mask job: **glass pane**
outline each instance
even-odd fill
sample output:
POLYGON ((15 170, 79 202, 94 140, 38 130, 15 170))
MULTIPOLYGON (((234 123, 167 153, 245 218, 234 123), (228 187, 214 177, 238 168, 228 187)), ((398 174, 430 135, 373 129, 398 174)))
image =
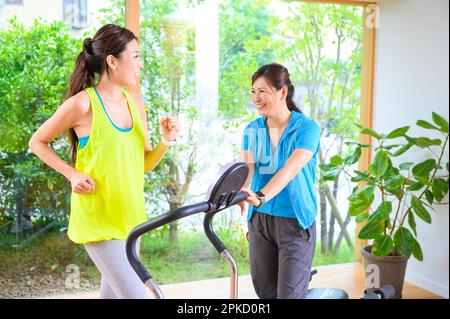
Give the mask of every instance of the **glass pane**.
MULTIPOLYGON (((170 114, 179 118, 183 126, 182 134, 155 169, 145 177, 145 198, 148 217, 154 218, 182 206, 203 201, 210 183, 222 166, 239 156, 243 131, 247 124, 259 116, 251 99, 252 75, 262 64, 277 62, 287 66, 295 88, 293 99, 303 113, 317 121, 321 128, 321 147, 317 157, 317 165, 337 161, 356 150, 354 143, 347 145, 345 141, 357 141, 357 129, 353 124, 359 120, 362 22, 362 8, 356 7, 303 3, 296 1, 256 0, 203 1, 159 0, 140 2, 140 46, 143 63, 140 92, 145 101, 152 145, 156 146, 161 139, 160 120, 170 114)), ((64 178, 37 160, 26 148, 29 136, 61 105, 73 65, 81 47, 81 38, 93 36, 100 26, 107 23, 125 24, 125 2, 121 0, 101 1, 63 0, 58 8, 50 5, 28 6, 14 6, 7 0, 0 10, 2 39, 16 42, 18 47, 2 46, 1 62, 9 66, 0 68, 1 103, 9 110, 1 124, 0 170, 0 227, 15 221, 18 211, 35 225, 42 225, 49 220, 55 221, 64 239, 70 207, 68 185, 64 178), (27 132, 23 134, 5 134, 12 131, 27 132), (10 83, 15 83, 14 93, 10 89, 10 83), (6 22, 16 15, 16 22, 6 22)), ((198 214, 163 227, 142 238, 142 261, 161 283, 171 283, 229 276, 229 268, 206 239, 203 232, 203 214, 198 214)), ((316 171, 317 219, 317 239, 314 265, 333 264, 353 261, 354 220, 346 218, 348 209, 347 198, 351 191, 350 181, 329 182, 317 166, 316 171), (341 232, 340 222, 346 223, 347 234, 341 232), (331 218, 340 215, 341 221, 331 218)), ((250 274, 246 221, 237 206, 218 214, 215 218, 214 229, 236 259, 240 275, 250 274)), ((65 242, 71 255, 64 261, 56 260, 46 267, 53 271, 70 263, 76 264, 89 274, 82 283, 92 282, 95 289, 101 278, 83 248, 65 242)), ((58 154, 69 161, 68 140, 61 135, 52 146, 58 154)), ((49 240, 56 244, 60 238, 58 232, 49 232, 49 240)), ((25 242, 39 251, 40 242, 25 242)), ((16 238, 9 233, 4 236, 16 242, 16 238)))
MULTIPOLYGON (((166 3, 154 2, 141 4, 141 43, 145 65, 141 91, 148 105, 149 118, 156 143, 159 137, 157 133, 158 119, 168 114, 174 114, 185 124, 183 136, 178 140, 184 147, 171 151, 160 165, 149 177, 147 186, 149 215, 156 216, 182 206, 200 201, 217 171, 230 160, 238 157, 243 128, 258 115, 250 97, 251 77, 260 65, 276 61, 288 67, 295 87, 294 101, 306 115, 316 120, 322 128, 321 147, 317 159, 318 165, 327 162, 335 155, 353 153, 354 145, 346 145, 343 141, 357 140, 357 127, 353 125, 359 121, 360 66, 362 30, 362 9, 358 7, 311 4, 285 1, 226 1, 218 3, 209 0, 202 3, 173 1, 166 3)), ((317 167, 317 240, 314 265, 353 262, 354 220, 347 217, 347 198, 351 191, 349 181, 342 179, 336 183, 326 182, 317 167), (346 223, 346 232, 342 232, 339 223, 346 223)), ((242 273, 249 273, 246 236, 247 225, 236 206, 218 216, 217 226, 233 248, 243 255, 238 256, 242 273)), ((173 225, 160 231, 175 238, 202 236, 202 215, 180 220, 175 229, 173 225)), ((209 262, 201 267, 215 267, 213 260, 214 252, 206 250, 209 262)), ((195 272, 185 276, 177 274, 180 281, 197 279, 195 272)), ((226 275, 228 270, 223 267, 217 274, 226 275)))

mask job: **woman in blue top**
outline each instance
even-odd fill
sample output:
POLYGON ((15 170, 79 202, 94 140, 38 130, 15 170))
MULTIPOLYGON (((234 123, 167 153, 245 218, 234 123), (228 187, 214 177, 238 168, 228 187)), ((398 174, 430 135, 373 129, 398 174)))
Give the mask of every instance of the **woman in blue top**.
MULTIPOLYGON (((260 117, 253 121, 246 127, 243 136, 241 159, 249 164, 250 174, 242 190, 248 194, 249 211, 247 216, 249 233, 250 267, 253 284, 258 297, 266 299, 275 298, 304 298, 308 287, 316 239, 315 218, 317 214, 317 208, 314 184, 315 178, 316 155, 319 147, 320 129, 316 122, 308 118, 298 109, 293 100, 294 88, 291 82, 288 70, 282 65, 273 63, 260 67, 252 77, 252 99, 256 106, 260 117)), ((242 202, 241 207, 243 214, 246 208, 242 202)))

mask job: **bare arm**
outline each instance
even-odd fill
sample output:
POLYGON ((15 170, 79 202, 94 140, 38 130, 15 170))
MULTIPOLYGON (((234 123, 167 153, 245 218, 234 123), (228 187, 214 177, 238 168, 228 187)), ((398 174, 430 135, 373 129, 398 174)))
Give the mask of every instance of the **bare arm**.
MULTIPOLYGON (((255 166, 255 162, 253 154, 251 151, 241 151, 240 156, 240 160, 248 164, 249 168, 249 174, 241 190, 247 192, 248 194, 249 187, 253 178, 255 166)), ((244 214, 246 210, 244 202, 240 202, 238 205, 240 206, 242 215, 244 214)))
POLYGON ((82 173, 78 172, 71 166, 58 157, 56 153, 50 148, 49 143, 62 133, 71 128, 76 126, 79 115, 89 109, 89 98, 85 92, 81 92, 76 95, 66 100, 48 120, 34 133, 29 142, 29 147, 33 153, 37 156, 46 164, 67 178, 72 184, 72 190, 76 192, 83 193, 88 192, 95 187, 93 180, 88 176, 82 173))
MULTIPOLYGON (((285 164, 275 175, 266 186, 263 187, 260 191, 264 194, 266 198, 266 202, 274 197, 293 179, 313 156, 314 155, 312 151, 305 149, 295 149, 285 164)), ((258 206, 260 202, 255 193, 254 194, 251 190, 247 190, 249 196, 247 202, 253 205, 258 206)))
POLYGON ((313 152, 309 150, 305 149, 296 149, 291 155, 282 169, 279 170, 266 186, 261 189, 261 192, 266 195, 266 201, 268 201, 274 197, 294 178, 313 156, 313 152))
POLYGON ((252 180, 254 173, 255 166, 255 162, 253 154, 251 151, 241 151, 240 156, 240 160, 248 164, 249 168, 249 174, 244 184, 244 187, 249 187, 250 184, 252 180))
POLYGON ((150 138, 148 126, 147 119, 146 111, 143 99, 140 95, 133 95, 133 97, 139 110, 143 122, 145 137, 145 151, 144 168, 144 172, 149 172, 157 166, 164 156, 168 148, 168 146, 161 141, 157 145, 154 149, 152 147, 150 143, 150 138))
POLYGON ((146 111, 143 99, 142 98, 139 94, 135 94, 130 92, 131 95, 132 93, 133 98, 140 113, 142 122, 144 128, 145 140, 145 150, 144 148, 145 154, 153 150, 150 142, 150 138, 148 126, 147 119, 146 111))

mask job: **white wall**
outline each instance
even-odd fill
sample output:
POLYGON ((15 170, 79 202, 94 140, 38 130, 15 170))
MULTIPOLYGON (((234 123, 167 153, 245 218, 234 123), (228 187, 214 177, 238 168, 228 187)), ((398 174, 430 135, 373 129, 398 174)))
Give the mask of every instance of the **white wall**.
MULTIPOLYGON (((39 21, 48 23, 52 21, 58 21, 63 20, 63 0, 24 0, 22 5, 4 5, 2 10, 0 10, 0 28, 5 26, 7 20, 16 17, 18 21, 29 27, 33 26, 35 18, 39 20, 39 21)), ((99 20, 103 14, 100 9, 107 6, 109 0, 87 0, 88 20, 88 27, 81 29, 71 29, 71 35, 75 37, 82 37, 87 30, 92 27, 93 31, 101 27, 99 20)), ((95 34, 92 34, 91 37, 95 34)))
MULTIPOLYGON (((418 119, 423 119, 431 122, 431 111, 437 112, 445 118, 449 119, 449 0, 380 0, 380 23, 377 35, 373 126, 378 132, 387 133, 394 128, 406 125, 415 124, 418 119)), ((449 204, 435 206, 436 211, 432 215, 432 225, 422 223, 416 218, 418 236, 424 255, 424 262, 418 262, 414 257, 409 260, 406 277, 407 281, 447 298, 449 297, 449 204)), ((420 136, 441 137, 432 131, 412 127, 408 133, 412 136, 420 136)), ((429 154, 417 149, 416 153, 400 160, 420 160, 429 154)), ((448 149, 445 156, 448 161, 448 149)), ((448 203, 448 196, 444 201, 448 203)))
POLYGON ((1 18, 5 20, 12 18, 13 16, 17 16, 17 20, 29 27, 33 25, 35 18, 40 18, 47 21, 62 20, 62 12, 63 12, 61 0, 50 0, 46 1, 32 0, 24 0, 22 5, 5 5, 3 13, 1 18))

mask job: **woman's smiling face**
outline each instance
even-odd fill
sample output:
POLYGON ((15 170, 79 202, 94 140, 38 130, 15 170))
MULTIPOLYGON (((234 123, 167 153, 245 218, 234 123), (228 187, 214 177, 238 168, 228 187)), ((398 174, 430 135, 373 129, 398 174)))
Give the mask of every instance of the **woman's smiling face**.
POLYGON ((118 78, 120 79, 121 85, 126 86, 134 86, 138 84, 141 70, 143 66, 140 56, 139 46, 137 40, 133 40, 127 44, 125 51, 122 52, 118 60, 116 72, 118 78))
POLYGON ((281 90, 278 91, 274 88, 269 85, 266 80, 264 76, 259 76, 254 82, 252 86, 252 100, 255 104, 257 109, 260 116, 267 116, 272 113, 277 112, 279 102, 281 102, 281 90))

